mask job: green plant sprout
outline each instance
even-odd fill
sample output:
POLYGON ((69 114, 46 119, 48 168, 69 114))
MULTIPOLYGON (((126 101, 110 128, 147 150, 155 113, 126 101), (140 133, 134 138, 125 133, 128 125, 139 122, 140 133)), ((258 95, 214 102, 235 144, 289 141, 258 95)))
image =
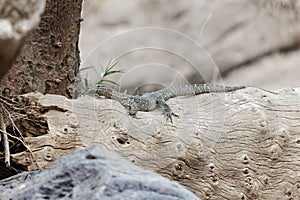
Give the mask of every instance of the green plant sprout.
MULTIPOLYGON (((87 94, 89 90, 90 87, 88 86, 90 85, 87 77, 86 76, 83 80, 82 89, 80 96, 81 94, 81 96, 87 94)), ((80 68, 80 72, 81 72, 88 69, 92 68, 94 67, 86 67, 81 69, 80 68)))
POLYGON ((105 68, 103 73, 101 75, 101 79, 96 83, 99 85, 105 83, 103 82, 107 82, 117 85, 119 85, 115 82, 104 78, 106 77, 113 74, 117 73, 121 73, 124 71, 120 70, 113 70, 113 68, 117 65, 119 61, 117 60, 114 61, 111 59, 108 64, 106 68, 105 68))
MULTIPOLYGON (((114 68, 118 63, 120 61, 111 59, 110 60, 107 65, 107 66, 102 73, 100 77, 101 77, 99 81, 98 80, 97 85, 100 85, 106 82, 112 83, 113 84, 118 85, 117 83, 106 78, 109 76, 116 73, 121 73, 124 71, 120 70, 114 70, 114 68)), ((95 91, 91 90, 90 85, 91 85, 88 79, 88 77, 85 77, 83 80, 81 96, 84 95, 90 94, 94 92, 95 91)), ((95 68, 92 66, 88 66, 90 67, 87 67, 80 69, 81 72, 88 69, 95 68)))

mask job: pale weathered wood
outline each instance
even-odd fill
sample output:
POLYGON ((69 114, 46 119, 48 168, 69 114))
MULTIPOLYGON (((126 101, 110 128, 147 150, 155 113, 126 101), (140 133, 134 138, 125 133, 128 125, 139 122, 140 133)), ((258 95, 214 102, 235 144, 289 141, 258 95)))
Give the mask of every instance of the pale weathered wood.
MULTIPOLYGON (((150 170, 156 171, 162 175, 178 181, 203 199, 300 199, 300 88, 294 89, 284 89, 275 94, 254 88, 249 88, 235 92, 223 94, 205 94, 194 97, 173 98, 167 101, 175 113, 179 114, 180 118, 174 118, 174 123, 166 122, 161 110, 150 112, 138 112, 137 119, 128 116, 126 110, 117 101, 87 97, 82 97, 73 101, 60 96, 50 95, 31 94, 27 96, 35 96, 43 106, 53 106, 45 115, 49 124, 49 134, 24 139, 31 148, 40 167, 46 167, 57 158, 85 145, 102 144, 110 150, 115 151, 138 165, 150 170), (64 112, 56 108, 64 108, 64 112)), ((35 168, 33 164, 28 161, 28 154, 13 155, 14 160, 21 162, 31 169, 35 168)))

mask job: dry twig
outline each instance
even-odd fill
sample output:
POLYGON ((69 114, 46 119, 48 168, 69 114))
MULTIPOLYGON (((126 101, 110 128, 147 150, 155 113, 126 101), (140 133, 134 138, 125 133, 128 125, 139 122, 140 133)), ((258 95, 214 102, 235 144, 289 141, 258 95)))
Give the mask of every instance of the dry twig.
POLYGON ((3 112, 3 105, 0 110, 0 129, 2 134, 2 138, 1 138, 4 144, 4 151, 5 163, 7 168, 10 168, 10 157, 9 142, 4 121, 3 112))
POLYGON ((26 104, 19 104, 18 102, 4 96, 0 95, 0 141, 2 141, 4 145, 4 161, 7 168, 12 169, 13 169, 10 162, 11 153, 10 150, 9 142, 9 138, 13 139, 20 142, 30 153, 31 158, 33 162, 37 164, 37 169, 41 169, 34 158, 32 150, 26 144, 22 133, 18 127, 15 122, 15 120, 24 119, 31 120, 28 116, 27 114, 21 112, 27 111, 23 110, 26 108, 26 104), (12 133, 7 132, 6 127, 9 125, 12 129, 12 133))

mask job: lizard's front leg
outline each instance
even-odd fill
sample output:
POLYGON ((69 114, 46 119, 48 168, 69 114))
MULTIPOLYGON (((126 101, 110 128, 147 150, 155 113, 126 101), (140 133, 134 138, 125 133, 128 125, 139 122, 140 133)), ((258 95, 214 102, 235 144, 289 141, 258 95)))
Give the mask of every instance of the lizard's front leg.
POLYGON ((165 116, 167 117, 166 120, 166 122, 169 118, 172 124, 173 123, 172 116, 174 116, 178 118, 180 117, 176 114, 174 113, 173 112, 169 106, 168 106, 164 100, 165 99, 159 99, 157 102, 157 104, 165 110, 165 116))
POLYGON ((136 115, 138 110, 136 105, 133 104, 128 106, 127 107, 129 115, 131 115, 131 116, 136 118, 136 115))

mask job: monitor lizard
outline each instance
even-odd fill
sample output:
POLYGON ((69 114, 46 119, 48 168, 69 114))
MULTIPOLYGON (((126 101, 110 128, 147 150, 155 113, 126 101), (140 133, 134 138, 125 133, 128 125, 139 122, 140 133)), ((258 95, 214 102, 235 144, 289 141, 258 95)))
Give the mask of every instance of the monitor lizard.
POLYGON ((214 92, 218 93, 225 92, 229 92, 245 88, 245 86, 231 87, 227 87, 219 85, 212 85, 200 84, 190 85, 170 86, 154 92, 146 93, 140 96, 129 95, 124 93, 121 93, 106 85, 101 84, 96 86, 95 94, 99 96, 104 96, 110 99, 116 100, 126 108, 128 109, 130 115, 136 116, 137 111, 151 111, 159 107, 163 108, 165 112, 166 120, 170 119, 171 123, 173 123, 172 116, 179 117, 178 115, 173 112, 166 102, 170 98, 181 96, 188 96, 214 92))

